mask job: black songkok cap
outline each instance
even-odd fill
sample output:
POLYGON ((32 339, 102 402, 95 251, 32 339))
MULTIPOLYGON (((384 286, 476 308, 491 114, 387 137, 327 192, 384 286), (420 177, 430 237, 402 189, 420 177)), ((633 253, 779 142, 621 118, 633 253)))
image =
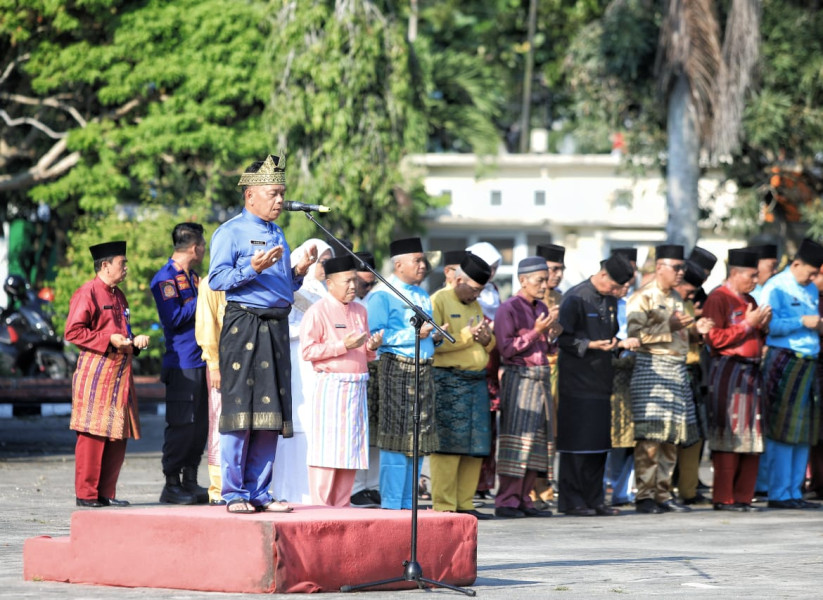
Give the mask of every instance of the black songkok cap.
MULTIPOLYGON (((370 252, 364 251, 359 251, 354 254, 361 259, 365 263, 371 267, 372 269, 376 269, 376 265, 374 257, 370 252)), ((368 271, 357 261, 355 261, 356 269, 359 271, 368 271)))
POLYGON ((554 244, 538 244, 536 247, 536 252, 537 256, 542 257, 546 261, 564 264, 565 248, 562 246, 554 244))
POLYGON ((684 260, 684 247, 681 245, 672 245, 665 244, 655 246, 655 256, 656 260, 663 259, 669 259, 684 260))
POLYGON ((547 271, 546 259, 541 256, 532 256, 524 259, 519 262, 517 272, 518 275, 541 271, 547 271))
POLYGON ((336 257, 327 259, 323 264, 326 276, 341 272, 354 270, 356 269, 355 260, 349 255, 336 257))
POLYGON ((612 255, 620 254, 624 256, 631 261, 637 262, 637 249, 632 247, 622 247, 618 248, 613 248, 611 252, 612 255))
MULTIPOLYGON (((468 252, 464 252, 464 256, 460 264, 461 270, 471 279, 480 285, 485 286, 491 275, 491 268, 483 259, 472 253, 468 252)), ((545 266, 545 260, 543 264, 545 266)))
POLYGON ((394 241, 390 243, 390 256, 395 256, 414 253, 422 253, 423 250, 421 241, 419 237, 414 237, 412 238, 406 238, 394 241))
POLYGON ((113 241, 95 245, 90 247, 89 248, 94 261, 98 261, 97 260, 126 255, 127 241, 113 241))
POLYGON ((460 265, 467 253, 465 250, 454 250, 452 251, 447 251, 443 252, 443 256, 442 265, 460 265))
POLYGON ((717 258, 714 254, 703 248, 695 246, 689 256, 688 260, 695 263, 704 269, 710 271, 713 269, 717 261, 717 258))
POLYGON ((738 249, 730 249, 728 252, 728 265, 731 267, 738 267, 757 268, 760 257, 759 253, 755 250, 751 248, 740 248, 738 249))
POLYGON ((745 249, 759 253, 759 259, 778 259, 778 250, 777 245, 773 244, 764 244, 762 245, 750 246, 745 249))
POLYGON ((691 260, 685 261, 684 281, 692 285, 697 288, 700 288, 706 280, 705 272, 702 266, 691 260))
POLYGON ((823 263, 823 246, 809 238, 804 238, 799 247, 795 258, 801 260, 809 265, 819 269, 823 263))
POLYGON ((634 270, 628 258, 623 253, 613 253, 604 263, 604 267, 609 276, 619 285, 623 285, 629 281, 634 277, 634 270))

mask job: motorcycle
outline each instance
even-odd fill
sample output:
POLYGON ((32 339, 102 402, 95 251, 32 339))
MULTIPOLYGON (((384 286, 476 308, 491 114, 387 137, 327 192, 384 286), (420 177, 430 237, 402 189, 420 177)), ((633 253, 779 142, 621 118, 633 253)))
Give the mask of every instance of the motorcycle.
POLYGON ((76 358, 67 353, 62 337, 57 334, 53 325, 53 313, 50 303, 39 298, 26 280, 21 275, 10 275, 5 280, 3 288, 9 299, 9 304, 0 314, 0 371, 10 371, 9 375, 20 376, 37 376, 55 379, 69 378, 76 363, 76 358))

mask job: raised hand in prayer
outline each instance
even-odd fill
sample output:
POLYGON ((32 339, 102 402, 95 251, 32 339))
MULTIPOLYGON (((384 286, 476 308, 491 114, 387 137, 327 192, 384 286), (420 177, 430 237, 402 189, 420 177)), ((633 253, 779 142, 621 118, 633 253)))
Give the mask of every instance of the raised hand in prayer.
POLYGON ((253 255, 250 261, 250 265, 257 273, 261 273, 266 269, 274 265, 276 261, 282 257, 283 251, 283 245, 279 245, 266 251, 260 250, 253 255))
POLYGON ((620 341, 617 345, 621 349, 633 351, 640 347, 641 343, 639 338, 634 337, 630 337, 620 341))
POLYGON ((367 349, 370 351, 375 351, 382 345, 384 329, 383 331, 382 329, 377 332, 371 335, 367 343, 367 349))
POLYGON ((148 347, 150 340, 149 336, 145 335, 138 335, 134 337, 133 342, 134 347, 142 350, 148 347))
POLYGON ((617 346, 618 342, 617 338, 610 338, 612 339, 594 340, 590 340, 588 343, 588 349, 594 350, 611 351, 617 346))
POLYGON ((133 341, 124 335, 117 333, 110 335, 110 343, 118 353, 131 354, 133 353, 133 341))
POLYGON ((473 327, 469 327, 474 340, 481 344, 482 346, 486 346, 491 340, 491 332, 486 321, 481 319, 479 323, 473 327))
POLYGON ((685 313, 679 311, 675 311, 669 319, 670 329, 672 332, 677 331, 686 327, 690 326, 694 321, 693 317, 685 313))
POLYGON ((344 340, 345 347, 348 349, 354 349, 359 347, 363 345, 366 341, 368 337, 368 332, 352 332, 345 336, 344 340))
POLYGON ((711 319, 707 318, 700 318, 696 323, 696 329, 699 334, 704 335, 710 331, 715 326, 715 322, 711 319))

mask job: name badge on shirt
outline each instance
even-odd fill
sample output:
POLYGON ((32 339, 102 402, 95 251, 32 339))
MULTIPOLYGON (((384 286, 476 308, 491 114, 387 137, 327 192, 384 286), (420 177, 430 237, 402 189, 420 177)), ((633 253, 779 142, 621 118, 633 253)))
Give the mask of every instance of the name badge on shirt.
POLYGON ((733 317, 739 317, 743 315, 744 314, 742 310, 737 310, 739 311, 734 311, 732 314, 733 317))
POLYGON ((266 242, 265 241, 255 240, 250 240, 250 244, 254 246, 265 246, 266 244, 266 242))
POLYGON ((344 324, 335 324, 335 328, 346 328, 346 325, 344 324))
POLYGON ((462 316, 459 314, 452 314, 451 313, 450 318, 459 318, 462 316))

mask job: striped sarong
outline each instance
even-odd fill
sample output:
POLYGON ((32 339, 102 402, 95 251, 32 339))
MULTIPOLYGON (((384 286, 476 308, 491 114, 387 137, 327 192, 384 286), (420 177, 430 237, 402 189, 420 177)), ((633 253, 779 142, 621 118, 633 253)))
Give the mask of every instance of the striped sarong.
MULTIPOLYGON (((378 388, 379 398, 378 433, 377 445, 380 449, 412 455, 413 442, 413 411, 415 392, 415 367, 413 359, 389 353, 382 353, 379 358, 378 370, 379 378, 378 388)), ((419 450, 420 454, 435 452, 438 446, 438 439, 435 427, 434 389, 432 375, 432 360, 428 359, 420 362, 420 384, 419 393, 420 411, 419 450)))
POLYGON ((630 387, 636 440, 647 440, 687 446, 699 441, 699 433, 691 386, 684 360, 678 357, 638 353, 630 387))
POLYGON ((311 466, 344 469, 368 469, 368 419, 366 394, 367 390, 368 373, 351 374, 325 373, 317 372, 315 376, 315 384, 312 405, 311 434, 309 438, 307 463, 311 466))
POLYGON ((613 388, 611 399, 611 413, 612 417, 611 442, 613 448, 633 448, 635 444, 633 416, 631 405, 630 385, 635 361, 635 355, 631 354, 611 360, 614 373, 613 388))
POLYGON ((437 452, 447 454, 457 454, 482 457, 489 454, 491 442, 491 417, 489 396, 485 370, 473 371, 455 369, 433 368, 435 390, 436 418, 436 426, 439 442, 437 452))
POLYGON ((105 354, 84 350, 80 353, 72 381, 72 409, 69 429, 111 439, 140 438, 140 430, 138 406, 132 376, 132 356, 127 354, 112 352, 105 354))
POLYGON ((815 444, 819 436, 821 414, 818 387, 815 372, 817 361, 798 357, 795 353, 781 348, 769 347, 763 368, 767 409, 766 437, 787 444, 815 444))
POLYGON ((709 390, 707 407, 708 437, 711 450, 717 451, 743 453, 759 453, 764 451, 763 422, 765 405, 762 390, 763 384, 760 370, 759 361, 727 356, 712 357, 709 379, 709 390))
POLYGON ((497 470, 499 474, 511 477, 522 478, 527 470, 546 472, 549 480, 553 480, 553 469, 554 441, 550 417, 554 412, 551 391, 551 374, 549 366, 528 367, 505 365, 501 380, 500 403, 500 429, 498 437, 498 457, 497 470))

